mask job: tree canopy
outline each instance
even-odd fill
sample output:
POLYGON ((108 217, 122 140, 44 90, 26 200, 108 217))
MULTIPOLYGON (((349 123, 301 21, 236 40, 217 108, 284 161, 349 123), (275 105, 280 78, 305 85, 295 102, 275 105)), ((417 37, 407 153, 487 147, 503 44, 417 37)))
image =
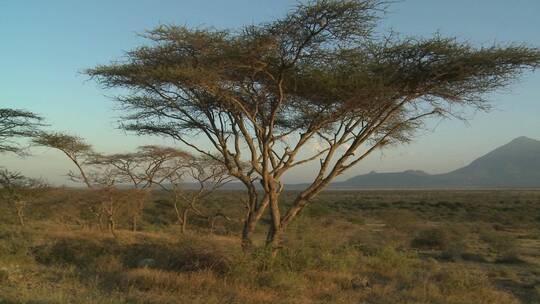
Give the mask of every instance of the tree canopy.
POLYGON ((28 111, 6 108, 0 108, 0 152, 21 152, 21 146, 13 139, 21 137, 31 137, 37 133, 39 127, 43 126, 43 118, 34 113, 28 111))
POLYGON ((289 223, 312 198, 337 176, 358 163, 373 151, 386 146, 410 141, 427 117, 457 117, 463 109, 487 110, 490 106, 485 94, 508 86, 526 70, 537 68, 540 62, 540 50, 519 44, 497 45, 481 47, 438 35, 428 38, 402 38, 395 34, 383 35, 374 32, 384 3, 376 0, 323 0, 302 4, 285 16, 272 22, 247 26, 237 30, 222 30, 171 25, 158 26, 144 35, 151 43, 128 52, 123 60, 89 69, 87 73, 107 88, 125 88, 132 92, 117 97, 126 112, 124 128, 138 133, 170 136, 208 157, 215 157, 216 150, 229 172, 246 186, 250 196, 245 224, 247 235, 269 204, 272 220, 269 242, 277 246, 279 236, 289 223), (282 176, 291 169, 314 160, 319 160, 319 169, 313 180, 284 213, 279 197, 283 189, 282 176), (195 144, 191 138, 202 135, 208 139, 208 145, 195 144), (255 183, 261 184, 265 194, 258 198, 255 183), (314 151, 309 145, 320 142, 321 148, 314 151))
POLYGON ((67 174, 73 179, 81 179, 87 187, 92 188, 92 186, 88 176, 84 169, 84 167, 88 165, 97 157, 97 153, 93 151, 93 149, 91 145, 85 142, 85 140, 77 136, 60 132, 39 132, 31 139, 34 145, 42 146, 57 149, 66 155, 73 163, 77 167, 78 173, 75 173, 71 171, 67 174))

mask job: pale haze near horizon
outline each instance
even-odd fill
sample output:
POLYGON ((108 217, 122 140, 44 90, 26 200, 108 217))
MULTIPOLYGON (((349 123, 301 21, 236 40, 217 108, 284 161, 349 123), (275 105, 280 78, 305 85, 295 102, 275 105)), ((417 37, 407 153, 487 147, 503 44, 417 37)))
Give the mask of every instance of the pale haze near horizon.
MULTIPOLYGON (((66 131, 83 137, 99 151, 106 153, 131 151, 139 145, 153 144, 182 146, 169 139, 157 137, 140 137, 117 130, 117 122, 122 113, 115 110, 116 105, 110 98, 115 92, 101 89, 96 83, 81 73, 84 69, 122 58, 123 52, 146 43, 137 34, 161 24, 171 24, 223 28, 238 28, 244 25, 270 21, 281 16, 294 7, 296 1, 110 1, 26 1, 0 0, 0 37, 3 43, 0 49, 0 107, 17 108, 33 111, 46 118, 50 130, 66 131)), ((457 120, 431 121, 411 144, 390 148, 377 152, 339 178, 339 180, 372 171, 385 172, 412 169, 435 173, 443 173, 468 164, 474 159, 519 136, 540 139, 540 73, 527 73, 507 90, 487 96, 496 109, 488 113, 467 113, 472 119, 466 124, 457 120)), ((391 29, 405 36, 429 37, 437 32, 444 36, 454 36, 477 45, 503 44, 513 42, 540 47, 540 36, 537 31, 540 27, 540 1, 479 1, 409 0, 392 4, 378 29, 381 34, 391 29)), ((9 154, 0 154, 0 165, 34 177, 43 177, 56 184, 68 183, 64 174, 73 167, 61 153, 49 149, 32 148, 32 156, 23 159, 9 154)), ((316 161, 285 176, 285 181, 291 183, 310 181, 316 161)))

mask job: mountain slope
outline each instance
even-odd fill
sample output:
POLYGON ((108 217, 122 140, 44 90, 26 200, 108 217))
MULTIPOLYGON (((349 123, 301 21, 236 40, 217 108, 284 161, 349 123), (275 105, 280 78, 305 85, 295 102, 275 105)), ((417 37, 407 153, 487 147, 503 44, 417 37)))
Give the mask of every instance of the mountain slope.
POLYGON ((417 188, 476 187, 540 187, 540 141, 524 137, 519 137, 475 160, 467 166, 444 174, 430 175, 421 171, 410 171, 391 173, 373 173, 357 176, 343 182, 334 183, 332 187, 361 188, 417 188))
POLYGON ((356 176, 346 181, 332 184, 332 186, 345 187, 360 187, 377 188, 381 187, 396 188, 419 187, 419 185, 427 185, 431 183, 432 176, 422 171, 406 170, 408 171, 400 172, 380 173, 372 172, 368 174, 356 176))

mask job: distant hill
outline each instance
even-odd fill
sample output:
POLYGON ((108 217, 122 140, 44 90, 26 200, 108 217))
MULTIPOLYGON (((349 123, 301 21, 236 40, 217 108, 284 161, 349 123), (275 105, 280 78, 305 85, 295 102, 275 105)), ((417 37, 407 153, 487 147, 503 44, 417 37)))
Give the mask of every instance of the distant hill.
POLYGON ((444 174, 431 175, 421 171, 410 170, 402 172, 388 173, 371 173, 357 176, 342 182, 332 183, 331 188, 457 188, 480 187, 486 188, 509 187, 540 187, 540 141, 524 137, 519 137, 475 160, 467 166, 444 174))

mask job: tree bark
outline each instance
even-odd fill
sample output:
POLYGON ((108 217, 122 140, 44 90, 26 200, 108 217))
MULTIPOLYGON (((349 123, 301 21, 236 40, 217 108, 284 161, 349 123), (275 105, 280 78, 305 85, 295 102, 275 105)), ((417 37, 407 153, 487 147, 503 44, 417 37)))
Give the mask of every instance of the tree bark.
POLYGON ((117 238, 116 231, 116 223, 114 217, 114 210, 112 198, 109 198, 109 205, 107 209, 106 208, 107 216, 107 221, 109 230, 113 237, 117 238))
POLYGON ((175 212, 178 224, 182 225, 183 219, 177 204, 177 202, 176 200, 173 204, 173 205, 175 212))
POLYGON ((116 223, 113 217, 111 216, 109 216, 108 221, 109 230, 111 234, 112 234, 114 238, 117 238, 116 229, 116 223))
POLYGON ((24 212, 23 207, 20 206, 16 208, 17 210, 17 214, 19 221, 20 225, 24 227, 25 225, 24 216, 24 212))
POLYGON ((219 212, 211 216, 208 217, 208 218, 210 226, 210 232, 213 233, 214 233, 215 224, 218 218, 221 217, 226 221, 230 221, 231 219, 227 216, 224 214, 220 212, 219 212))
POLYGON ((283 228, 281 222, 281 217, 279 207, 279 193, 275 192, 270 193, 270 201, 269 199, 271 221, 266 240, 266 246, 270 249, 272 253, 272 257, 275 257, 278 251, 281 247, 281 239, 283 232, 283 228))
POLYGON ((282 238, 284 233, 284 229, 280 227, 276 228, 272 225, 271 226, 268 231, 266 243, 268 248, 271 250, 271 256, 275 258, 277 254, 282 247, 282 238))
POLYGON ((183 211, 182 215, 181 232, 183 234, 185 234, 187 230, 187 225, 189 209, 187 208, 183 211))
POLYGON ((98 216, 98 226, 100 231, 103 232, 105 230, 103 222, 103 214, 101 211, 98 216))
POLYGON ((242 233, 242 241, 241 245, 243 250, 246 251, 250 250, 253 246, 252 235, 255 229, 255 222, 249 218, 244 221, 244 223, 242 233))
POLYGON ((132 232, 136 232, 137 230, 137 215, 133 215, 132 218, 132 232))
POLYGON ((264 213, 269 203, 269 200, 267 194, 263 197, 260 203, 258 201, 257 194, 250 191, 249 196, 248 206, 248 210, 245 217, 242 232, 242 249, 246 252, 252 249, 254 245, 253 243, 252 236, 255 231, 258 222, 264 213))
POLYGON ((289 210, 285 213, 283 217, 281 216, 279 206, 279 196, 282 194, 279 191, 270 195, 270 204, 271 224, 268 230, 266 241, 266 245, 271 251, 274 258, 277 254, 278 250, 282 247, 282 239, 290 222, 299 214, 308 203, 310 199, 314 197, 322 188, 325 184, 320 184, 315 187, 307 189, 298 194, 289 210))

